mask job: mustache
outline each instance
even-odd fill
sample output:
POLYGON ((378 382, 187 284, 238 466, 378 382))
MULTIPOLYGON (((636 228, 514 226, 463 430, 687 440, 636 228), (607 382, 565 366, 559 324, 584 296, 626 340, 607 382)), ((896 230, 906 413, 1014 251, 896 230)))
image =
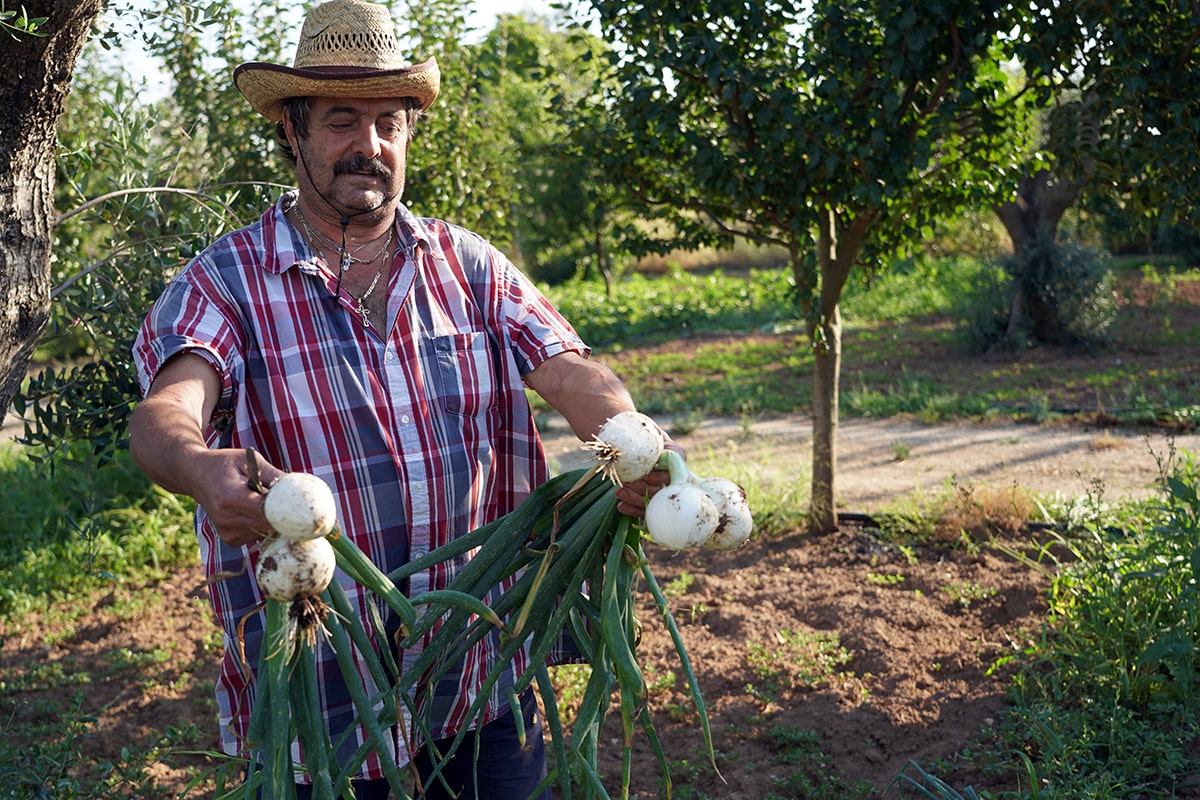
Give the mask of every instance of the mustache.
POLYGON ((368 158, 358 153, 350 157, 336 162, 333 167, 334 175, 347 174, 366 174, 383 177, 387 180, 391 180, 392 172, 386 164, 379 158, 368 158))

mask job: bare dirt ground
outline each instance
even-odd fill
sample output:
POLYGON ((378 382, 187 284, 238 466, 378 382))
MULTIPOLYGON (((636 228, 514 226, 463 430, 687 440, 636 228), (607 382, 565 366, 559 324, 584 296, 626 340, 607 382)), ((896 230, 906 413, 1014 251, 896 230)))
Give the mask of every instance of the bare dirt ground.
MULTIPOLYGON (((645 630, 639 654, 650 676, 656 724, 677 781, 699 795, 750 798, 804 796, 803 780, 829 780, 796 765, 796 736, 811 736, 828 758, 822 770, 840 785, 869 785, 881 793, 911 759, 928 769, 952 756, 993 723, 1002 706, 1009 671, 1000 662, 1023 648, 1043 621, 1045 578, 991 548, 927 547, 905 554, 851 524, 836 533, 816 541, 798 534, 758 540, 733 553, 652 554, 655 575, 673 590, 672 606, 707 702, 721 779, 705 760, 702 740, 671 642, 643 596, 645 630), (813 661, 828 666, 828 675, 815 679, 806 672, 813 661)), ((94 613, 72 631, 55 630, 55 621, 33 617, 0 633, 0 678, 24 690, 0 692, 1 716, 38 716, 57 703, 95 720, 86 728, 83 749, 99 763, 119 760, 122 747, 154 748, 168 729, 182 730, 189 749, 215 748, 215 711, 210 697, 216 667, 215 635, 197 569, 184 569, 157 586, 119 588, 93 597, 94 613), (35 675, 79 676, 81 682, 51 679, 43 689, 35 675)), ((839 495, 844 510, 871 513, 885 508, 901 495, 953 485, 1011 487, 1081 496, 1102 486, 1106 498, 1148 497, 1172 448, 1200 454, 1200 437, 1064 427, 951 425, 927 426, 905 421, 846 420, 840 431, 839 495)), ((755 421, 712 420, 678 439, 691 450, 722 448, 771 470, 792 471, 809 459, 810 427, 804 417, 755 421)), ((164 752, 151 771, 159 790, 142 783, 130 797, 176 796, 205 758, 164 752)), ((663 796, 657 766, 639 737, 634 772, 637 797, 663 796)), ((561 468, 572 466, 576 443, 551 430, 546 445, 561 468)), ((601 764, 607 775, 619 775, 618 732, 601 764)))

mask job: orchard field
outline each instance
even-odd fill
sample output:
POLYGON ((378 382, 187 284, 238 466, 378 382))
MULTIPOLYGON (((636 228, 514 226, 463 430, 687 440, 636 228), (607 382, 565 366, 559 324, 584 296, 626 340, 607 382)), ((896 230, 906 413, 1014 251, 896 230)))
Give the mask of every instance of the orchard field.
MULTIPOLYGON (((1192 796, 1198 674, 1186 644, 1200 632, 1188 560, 1197 546, 1196 400, 1200 385, 1200 276, 1166 269, 1127 270, 1120 284, 1121 309, 1108 344, 1092 353, 1047 347, 974 353, 963 347, 949 302, 928 283, 927 266, 914 265, 849 301, 842 415, 854 442, 839 465, 845 522, 836 533, 815 539, 803 533, 807 473, 806 358, 800 333, 784 318, 713 298, 768 294, 776 273, 670 274, 631 281, 651 311, 661 292, 690 323, 685 338, 650 331, 617 347, 596 327, 585 332, 647 408, 672 428, 698 471, 729 474, 745 483, 761 526, 750 546, 728 554, 651 555, 653 570, 669 596, 702 689, 714 735, 715 765, 707 757, 677 659, 645 596, 641 646, 655 722, 672 765, 674 797, 801 798, 1008 796, 1099 797, 1192 796), (907 481, 881 490, 889 473, 907 481)), ((219 769, 211 694, 219 645, 192 550, 186 503, 149 488, 122 459, 99 470, 60 464, 53 476, 6 442, 0 474, 13 531, 0 554, 8 580, 0 593, 0 798, 208 797, 219 769)), ((639 798, 666 796, 657 767, 640 738, 635 745, 634 791, 639 798)), ((568 467, 577 450, 547 418, 546 441, 560 468, 568 467)), ((584 667, 557 672, 567 714, 584 667)), ((619 774, 619 733, 615 730, 600 765, 609 777, 619 774)), ((578 285, 555 298, 567 309, 590 300, 578 285)))

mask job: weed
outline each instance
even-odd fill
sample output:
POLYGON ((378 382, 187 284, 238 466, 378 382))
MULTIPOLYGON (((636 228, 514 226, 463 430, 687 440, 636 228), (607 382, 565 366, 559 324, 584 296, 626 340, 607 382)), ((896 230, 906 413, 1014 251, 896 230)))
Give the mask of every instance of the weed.
POLYGON ((672 420, 671 429, 673 434, 681 436, 685 436, 698 430, 705 418, 705 415, 697 409, 688 407, 675 414, 672 420))
POLYGON ((766 729, 761 737, 775 752, 775 762, 785 767, 784 774, 775 779, 775 790, 766 795, 765 800, 822 800, 865 798, 873 795, 872 787, 865 782, 849 782, 828 767, 830 759, 823 749, 820 735, 815 731, 775 725, 766 729))
POLYGON ((1002 719, 994 757, 1012 759, 1012 753, 1033 754, 1020 757, 1031 786, 1046 788, 1050 796, 1124 798, 1175 793, 1177 777, 1194 773, 1193 741, 1200 732, 1200 675, 1195 658, 1195 631, 1200 630, 1200 587, 1197 583, 1196 541, 1200 541, 1200 473, 1193 458, 1184 456, 1164 478, 1164 497, 1160 503, 1141 507, 1137 521, 1101 503, 1098 491, 1073 503, 1047 504, 1047 511, 1058 513, 1061 527, 1033 556, 1023 560, 1052 577, 1050 625, 1033 658, 1021 662, 1013 683, 1010 707, 1002 719))
POLYGON ((785 629, 773 633, 773 643, 749 641, 747 658, 755 675, 769 691, 777 691, 796 686, 815 687, 840 673, 853 657, 841 644, 836 633, 810 633, 785 629))
POLYGON ((994 588, 983 587, 973 582, 954 582, 942 587, 941 591, 947 595, 955 603, 964 609, 968 608, 974 603, 989 599, 998 595, 999 591, 994 588))
POLYGON ((565 725, 569 725, 575 714, 583 698, 584 693, 591 674, 591 666, 587 664, 563 664, 555 666, 550 669, 551 682, 556 698, 560 717, 565 725))
POLYGON ((687 593, 696 580, 696 576, 692 573, 683 571, 675 578, 662 587, 662 592, 665 597, 680 597, 687 593))

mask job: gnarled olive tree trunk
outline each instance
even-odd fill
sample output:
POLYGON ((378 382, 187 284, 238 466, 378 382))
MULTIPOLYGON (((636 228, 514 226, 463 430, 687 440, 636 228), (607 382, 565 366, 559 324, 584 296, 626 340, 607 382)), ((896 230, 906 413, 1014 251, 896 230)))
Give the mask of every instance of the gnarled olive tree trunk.
POLYGON ((46 327, 50 309, 50 262, 54 209, 56 131, 76 62, 94 21, 103 9, 103 0, 23 0, 22 6, 30 18, 47 17, 34 34, 0 31, 0 418, 6 412, 25 375, 35 346, 46 327))
POLYGON ((1007 338, 1014 342, 1023 330, 1027 328, 1038 341, 1057 341, 1062 322, 1055 311, 1044 299, 1030 276, 1043 273, 1033 259, 1050 257, 1050 251, 1043 247, 1035 247, 1036 242, 1057 242, 1057 229, 1064 214, 1079 197, 1085 182, 1057 179, 1050 171, 1042 170, 1019 181, 1015 198, 997 207, 996 212, 1011 239, 1017 272, 1010 308, 1007 338))

